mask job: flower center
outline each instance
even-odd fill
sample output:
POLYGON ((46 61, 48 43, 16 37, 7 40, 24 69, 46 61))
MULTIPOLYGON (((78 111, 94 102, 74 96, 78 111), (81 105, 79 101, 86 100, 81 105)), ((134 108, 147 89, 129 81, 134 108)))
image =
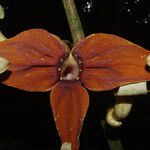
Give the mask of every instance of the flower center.
POLYGON ((60 68, 58 68, 58 71, 60 71, 60 80, 79 80, 79 74, 80 70, 79 67, 79 63, 74 56, 70 53, 68 57, 63 61, 64 60, 60 60, 62 61, 61 67, 60 65, 60 68))

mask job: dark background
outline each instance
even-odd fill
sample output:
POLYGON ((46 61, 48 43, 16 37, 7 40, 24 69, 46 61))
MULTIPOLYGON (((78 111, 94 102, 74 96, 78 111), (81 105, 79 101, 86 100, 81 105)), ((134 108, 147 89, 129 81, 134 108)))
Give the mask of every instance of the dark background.
MULTIPOLYGON (((0 88, 0 150, 58 150, 60 146, 60 140, 55 127, 51 109, 49 105, 49 93, 34 93, 26 92, 1 85, 0 88)), ((111 33, 125 38, 147 49, 150 49, 150 2, 143 0, 75 0, 83 26, 86 35, 98 32, 111 33), (91 7, 87 9, 88 3, 92 3, 91 7)), ((0 22, 0 29, 8 39, 9 38, 25 30, 33 28, 42 28, 48 30, 48 31, 57 35, 63 39, 71 40, 70 32, 61 0, 45 0, 41 1, 33 0, 0 0, 1 4, 5 10, 5 19, 0 22)), ((115 129, 109 128, 108 136, 111 138, 120 138, 124 148, 124 150, 146 150, 150 149, 150 140, 149 136, 150 130, 150 94, 144 96, 140 96, 133 98, 134 104, 133 108, 129 116, 125 119, 122 127, 115 129)), ((100 120, 105 118, 106 108, 114 102, 114 97, 105 92, 95 93, 90 92, 90 106, 85 120, 80 138, 81 144, 81 150, 109 150, 106 139, 101 126, 100 120)))

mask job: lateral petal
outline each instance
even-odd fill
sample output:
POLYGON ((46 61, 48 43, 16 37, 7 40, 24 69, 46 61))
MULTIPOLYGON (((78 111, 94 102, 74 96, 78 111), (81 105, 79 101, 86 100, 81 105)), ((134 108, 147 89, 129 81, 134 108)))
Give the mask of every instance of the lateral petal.
POLYGON ((61 81, 53 88, 52 89, 50 97, 50 101, 52 108, 54 116, 57 129, 61 138, 62 143, 66 142, 70 142, 71 144, 72 150, 78 150, 79 144, 79 137, 82 126, 83 121, 85 117, 88 108, 89 102, 89 96, 85 88, 83 87, 82 86, 80 82, 76 81, 61 81))
POLYGON ((11 64, 10 65, 9 69, 10 73, 10 76, 6 78, 3 82, 4 84, 18 88, 23 90, 34 91, 45 91, 51 88, 56 83, 57 83, 59 77, 57 72, 57 68, 60 58, 67 53, 67 52, 60 39, 54 35, 47 32, 47 31, 40 29, 32 29, 23 32, 12 38, 6 40, 2 42, 0 42, 0 56, 4 57, 9 60, 11 64))
POLYGON ((77 44, 73 49, 72 52, 74 55, 78 55, 78 58, 82 61, 82 65, 81 82, 89 89, 95 91, 101 91, 108 90, 124 85, 132 83, 141 82, 150 80, 150 74, 146 67, 146 59, 148 55, 150 55, 149 51, 122 38, 118 37, 114 35, 106 34, 95 34, 88 37, 82 41, 77 44))

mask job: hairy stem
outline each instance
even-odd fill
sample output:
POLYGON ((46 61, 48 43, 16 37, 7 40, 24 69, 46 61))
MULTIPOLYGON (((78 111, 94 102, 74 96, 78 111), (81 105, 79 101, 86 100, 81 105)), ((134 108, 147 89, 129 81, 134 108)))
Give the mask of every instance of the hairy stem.
POLYGON ((85 37, 84 34, 81 23, 77 10, 75 5, 74 0, 62 0, 66 14, 68 21, 71 32, 72 37, 73 41, 74 44, 78 42, 85 37))

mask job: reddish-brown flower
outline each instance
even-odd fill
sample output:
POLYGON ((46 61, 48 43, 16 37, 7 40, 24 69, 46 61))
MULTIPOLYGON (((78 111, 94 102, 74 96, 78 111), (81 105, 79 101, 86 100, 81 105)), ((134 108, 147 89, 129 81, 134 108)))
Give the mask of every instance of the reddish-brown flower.
POLYGON ((82 85, 93 91, 100 91, 109 90, 126 84, 150 80, 150 74, 146 69, 146 59, 150 52, 122 38, 108 34, 94 34, 87 37, 75 45, 71 52, 64 43, 56 36, 47 32, 47 31, 39 29, 33 29, 21 33, 14 37, 0 43, 0 56, 7 58, 10 62, 10 75, 2 82, 7 85, 24 90, 31 91, 42 92, 51 90, 50 99, 50 104, 51 104, 57 128, 63 144, 63 142, 70 142, 72 145, 72 150, 77 150, 79 145, 79 136, 89 103, 89 97, 87 91, 82 85))

